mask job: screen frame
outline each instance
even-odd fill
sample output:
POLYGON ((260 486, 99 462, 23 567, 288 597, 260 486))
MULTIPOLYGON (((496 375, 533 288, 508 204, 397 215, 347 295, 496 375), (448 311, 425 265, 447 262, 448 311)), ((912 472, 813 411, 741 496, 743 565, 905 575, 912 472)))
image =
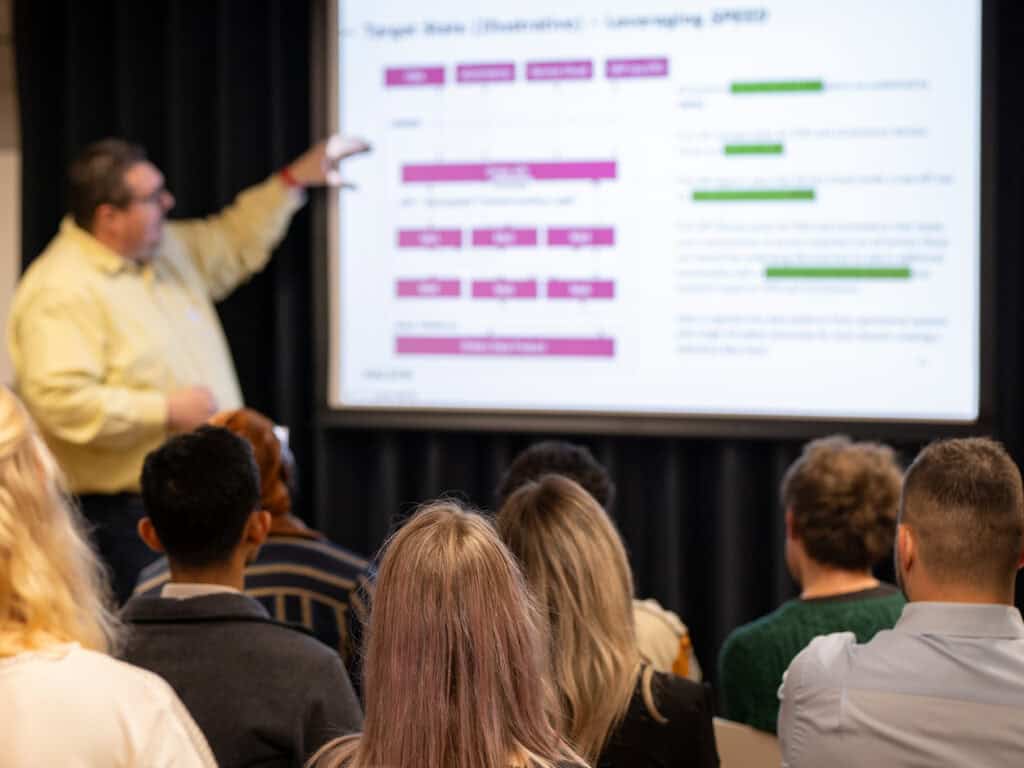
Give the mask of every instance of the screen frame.
MULTIPOLYGON (((338 281, 338 260, 330 255, 338 247, 341 216, 330 213, 338 210, 338 189, 313 196, 314 292, 315 389, 317 422, 323 427, 507 432, 771 439, 804 438, 838 430, 855 437, 868 436, 897 440, 920 441, 942 436, 960 436, 991 433, 997 419, 994 365, 996 352, 995 293, 996 130, 997 88, 997 5, 995 0, 982 0, 981 41, 980 187, 979 364, 979 417, 972 422, 921 419, 837 418, 663 413, 624 413, 533 410, 456 409, 433 407, 356 406, 338 408, 330 400, 337 390, 340 362, 337 358, 340 309, 338 292, 329 290, 338 281)), ((316 0, 313 6, 311 52, 311 123, 315 140, 338 131, 338 26, 339 0, 316 0)))

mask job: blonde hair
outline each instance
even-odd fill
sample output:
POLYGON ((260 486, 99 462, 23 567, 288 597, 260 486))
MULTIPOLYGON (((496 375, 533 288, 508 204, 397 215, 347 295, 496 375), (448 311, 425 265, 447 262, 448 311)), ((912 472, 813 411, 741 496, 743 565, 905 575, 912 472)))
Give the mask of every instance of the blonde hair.
POLYGON ((54 460, 20 401, 5 387, 0 387, 0 658, 60 643, 76 642, 89 649, 110 653, 117 635, 117 622, 109 608, 109 587, 102 566, 87 542, 78 513, 63 489, 63 478, 54 460))
MULTIPOLYGON (((579 484, 559 475, 547 475, 518 489, 505 503, 497 514, 497 531, 521 564, 527 580, 549 620, 554 679, 561 702, 565 729, 570 744, 593 763, 629 707, 640 669, 632 605, 633 587, 631 573, 622 540, 603 508, 579 484)), ((647 675, 645 702, 653 709, 647 675)))
POLYGON ((332 742, 315 754, 309 765, 355 768, 508 768, 515 765, 551 768, 560 761, 580 761, 554 729, 555 705, 547 676, 547 644, 540 619, 518 567, 487 519, 452 502, 437 501, 421 509, 386 543, 367 634, 364 672, 365 732, 332 742))

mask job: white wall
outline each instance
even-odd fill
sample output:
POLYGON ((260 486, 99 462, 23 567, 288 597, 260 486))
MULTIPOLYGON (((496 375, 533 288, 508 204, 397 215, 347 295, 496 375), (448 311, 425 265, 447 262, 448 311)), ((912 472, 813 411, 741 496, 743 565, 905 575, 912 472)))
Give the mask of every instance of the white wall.
MULTIPOLYGON (((0 0, 0 323, 5 327, 13 289, 20 269, 20 143, 18 137, 17 106, 14 73, 13 27, 11 22, 12 0, 0 0)), ((0 382, 7 383, 12 379, 11 369, 6 347, 5 334, 0 329, 0 382)))

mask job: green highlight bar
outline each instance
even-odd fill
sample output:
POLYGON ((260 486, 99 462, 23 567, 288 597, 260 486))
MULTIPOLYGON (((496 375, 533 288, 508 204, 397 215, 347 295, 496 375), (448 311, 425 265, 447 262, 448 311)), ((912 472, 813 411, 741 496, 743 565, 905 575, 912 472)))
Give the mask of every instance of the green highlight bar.
POLYGON ((765 278, 833 279, 910 279, 912 270, 908 267, 788 267, 775 266, 765 268, 765 278))
POLYGON ((824 90, 824 82, 820 80, 794 80, 790 81, 760 81, 732 82, 731 87, 731 93, 736 94, 774 93, 819 92, 824 90))
POLYGON ((745 143, 724 144, 724 154, 728 156, 745 155, 782 155, 784 150, 783 144, 778 143, 749 144, 745 143))
POLYGON ((732 202, 763 201, 815 201, 815 191, 811 189, 756 189, 754 190, 694 190, 692 195, 693 202, 732 202))

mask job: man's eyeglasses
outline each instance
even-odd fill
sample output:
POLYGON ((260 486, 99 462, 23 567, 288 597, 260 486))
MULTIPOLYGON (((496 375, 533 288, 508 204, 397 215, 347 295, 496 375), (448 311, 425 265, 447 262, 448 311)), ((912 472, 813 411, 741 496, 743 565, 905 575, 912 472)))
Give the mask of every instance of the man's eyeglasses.
POLYGON ((169 192, 165 186, 161 185, 148 194, 143 196, 136 196, 131 198, 130 203, 153 204, 161 204, 169 192))

